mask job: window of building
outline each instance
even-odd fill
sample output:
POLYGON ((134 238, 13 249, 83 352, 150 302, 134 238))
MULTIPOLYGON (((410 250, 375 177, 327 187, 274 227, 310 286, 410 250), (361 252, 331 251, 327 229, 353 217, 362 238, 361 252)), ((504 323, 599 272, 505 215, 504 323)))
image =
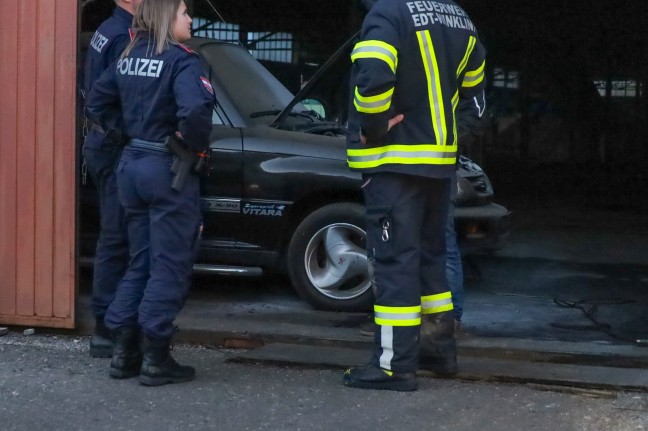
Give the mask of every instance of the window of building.
POLYGON ((511 71, 500 68, 495 68, 493 71, 492 86, 499 88, 519 89, 519 71, 511 71))
POLYGON ((193 19, 192 25, 193 35, 197 37, 202 37, 224 41, 238 43, 240 33, 238 24, 229 24, 227 23, 210 21, 203 18, 197 17, 193 19))
POLYGON ((276 32, 278 33, 262 32, 248 32, 248 46, 251 53, 257 59, 262 60, 286 63, 292 63, 293 57, 293 35, 290 33, 276 32))
MULTIPOLYGON (((613 80, 611 83, 611 97, 634 97, 641 96, 642 92, 641 86, 634 80, 613 80)), ((603 98, 606 94, 606 90, 607 80, 595 80, 594 83, 599 93, 603 98)))
MULTIPOLYGON (((284 32, 247 32, 247 47, 250 52, 256 59, 284 63, 293 63, 293 47, 294 43, 292 34, 284 32)), ((232 24, 210 21, 196 16, 193 21, 193 35, 197 37, 202 37, 235 43, 239 43, 240 37, 240 26, 237 24, 232 24)))

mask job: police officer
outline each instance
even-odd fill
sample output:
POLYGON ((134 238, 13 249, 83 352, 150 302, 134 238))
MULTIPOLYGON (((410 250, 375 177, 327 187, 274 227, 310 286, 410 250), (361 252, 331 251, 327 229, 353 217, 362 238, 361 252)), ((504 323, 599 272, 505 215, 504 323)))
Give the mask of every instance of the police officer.
POLYGON ((175 330, 173 323, 184 303, 189 287, 193 263, 197 251, 201 225, 199 205, 199 178, 192 174, 178 190, 173 188, 171 167, 174 157, 164 142, 170 135, 182 137, 190 151, 201 153, 208 147, 214 98, 213 89, 205 77, 199 56, 181 43, 191 38, 191 20, 183 0, 142 0, 134 21, 136 36, 113 67, 109 68, 94 85, 87 102, 87 113, 105 128, 111 127, 124 132, 129 138, 119 161, 116 174, 121 203, 126 210, 131 260, 126 274, 118 286, 117 294, 106 315, 106 325, 115 333, 115 345, 110 371, 112 377, 125 378, 140 374, 140 383, 153 386, 192 380, 196 373, 192 367, 179 365, 170 355, 170 343, 175 330), (138 330, 142 335, 141 348, 143 359, 141 370, 138 344, 138 330))
MULTIPOLYGON (((114 171, 120 153, 119 144, 112 135, 108 136, 98 124, 92 122, 88 127, 83 148, 84 162, 97 188, 99 205, 100 229, 95 255, 92 296, 92 309, 95 319, 95 329, 90 342, 90 355, 94 357, 111 357, 113 347, 110 332, 104 324, 104 317, 109 305, 114 298, 117 285, 125 273, 128 263, 128 246, 124 212, 119 202, 114 171)), ((102 23, 93 35, 87 52, 84 89, 87 96, 93 84, 99 77, 120 55, 130 41, 129 29, 132 25, 133 15, 141 0, 115 0, 116 7, 111 17, 102 23)))
POLYGON ((347 370, 342 381, 352 387, 408 391, 417 389, 415 373, 418 367, 449 373, 456 362, 452 300, 445 274, 445 237, 451 182, 457 158, 457 139, 455 112, 459 99, 472 97, 483 90, 485 52, 478 39, 475 27, 465 12, 451 0, 422 1, 378 0, 366 17, 362 27, 361 40, 352 51, 353 116, 350 120, 347 155, 350 168, 363 173, 368 255, 374 267, 376 302, 373 310, 377 326, 372 357, 367 366, 347 370))

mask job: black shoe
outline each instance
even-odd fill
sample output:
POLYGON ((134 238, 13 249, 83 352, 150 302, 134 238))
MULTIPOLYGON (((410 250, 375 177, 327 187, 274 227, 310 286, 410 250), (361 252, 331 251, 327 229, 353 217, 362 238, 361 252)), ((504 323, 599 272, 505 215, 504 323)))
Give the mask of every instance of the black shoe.
POLYGON ((415 391, 417 388, 417 381, 414 373, 396 373, 376 367, 372 365, 358 368, 351 368, 346 371, 343 377, 343 383, 345 386, 365 389, 374 389, 400 391, 415 391))
POLYGON ((142 355, 140 351, 137 329, 132 327, 124 327, 116 330, 114 334, 114 346, 112 358, 110 366, 109 374, 112 378, 123 379, 134 377, 139 375, 142 363, 142 355))
POLYGON ((103 316, 97 316, 96 319, 95 329, 90 341, 90 347, 89 352, 91 357, 96 358, 108 358, 112 357, 113 349, 113 343, 112 336, 109 329, 104 324, 103 316))
POLYGON ((446 376, 454 375, 458 372, 458 368, 456 356, 457 349, 456 345, 455 332, 456 322, 450 312, 439 313, 439 314, 423 316, 421 328, 419 366, 420 369, 427 370, 439 375, 446 376))
POLYGON ((142 346, 143 360, 139 379, 141 384, 148 386, 158 386, 173 383, 179 383, 191 381, 195 378, 195 369, 190 366, 184 366, 177 363, 170 354, 170 339, 155 339, 145 336, 142 338, 142 346))

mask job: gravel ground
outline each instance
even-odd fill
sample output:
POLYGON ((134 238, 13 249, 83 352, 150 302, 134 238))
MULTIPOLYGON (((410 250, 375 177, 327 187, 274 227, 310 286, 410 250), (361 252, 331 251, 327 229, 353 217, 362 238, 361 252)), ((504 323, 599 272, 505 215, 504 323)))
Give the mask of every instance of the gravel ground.
POLYGON ((118 381, 110 379, 107 374, 109 359, 91 359, 87 353, 88 337, 11 333, 0 337, 0 427, 1 431, 26 430, 111 430, 156 430, 392 430, 513 431, 526 430, 577 431, 627 431, 648 430, 648 394, 573 390, 562 388, 432 379, 419 379, 420 389, 414 393, 397 393, 348 389, 340 385, 341 371, 242 365, 225 362, 241 351, 177 345, 173 354, 178 360, 197 366, 198 378, 191 383, 152 388, 143 387, 134 379, 118 381))

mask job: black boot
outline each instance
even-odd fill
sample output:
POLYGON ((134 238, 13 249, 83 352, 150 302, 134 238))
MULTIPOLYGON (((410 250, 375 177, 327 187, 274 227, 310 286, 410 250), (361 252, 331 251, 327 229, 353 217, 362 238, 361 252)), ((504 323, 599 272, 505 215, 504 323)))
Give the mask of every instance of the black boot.
POLYGON ((155 339, 144 335, 142 339, 142 345, 143 361, 140 374, 140 383, 149 386, 158 386, 170 383, 179 383, 191 381, 195 378, 195 369, 190 366, 183 366, 177 363, 170 354, 170 339, 155 339))
POLYGON ((123 327, 114 331, 114 345, 112 359, 109 373, 112 378, 123 379, 133 377, 139 374, 142 363, 142 355, 139 348, 138 332, 136 328, 132 327, 123 327))
POLYGON ((398 391, 413 391, 417 389, 417 383, 415 373, 397 373, 382 369, 373 365, 368 365, 364 367, 347 369, 343 377, 343 383, 345 386, 364 389, 378 389, 398 391))
POLYGON ((90 341, 90 356, 94 358, 109 358, 112 356, 113 348, 113 343, 110 331, 105 325, 103 315, 96 317, 95 329, 90 341))
POLYGON ((422 319, 420 341, 421 339, 419 366, 422 369, 430 371, 440 375, 453 375, 457 373, 458 369, 456 355, 455 322, 451 312, 444 312, 442 313, 424 315, 422 319))

